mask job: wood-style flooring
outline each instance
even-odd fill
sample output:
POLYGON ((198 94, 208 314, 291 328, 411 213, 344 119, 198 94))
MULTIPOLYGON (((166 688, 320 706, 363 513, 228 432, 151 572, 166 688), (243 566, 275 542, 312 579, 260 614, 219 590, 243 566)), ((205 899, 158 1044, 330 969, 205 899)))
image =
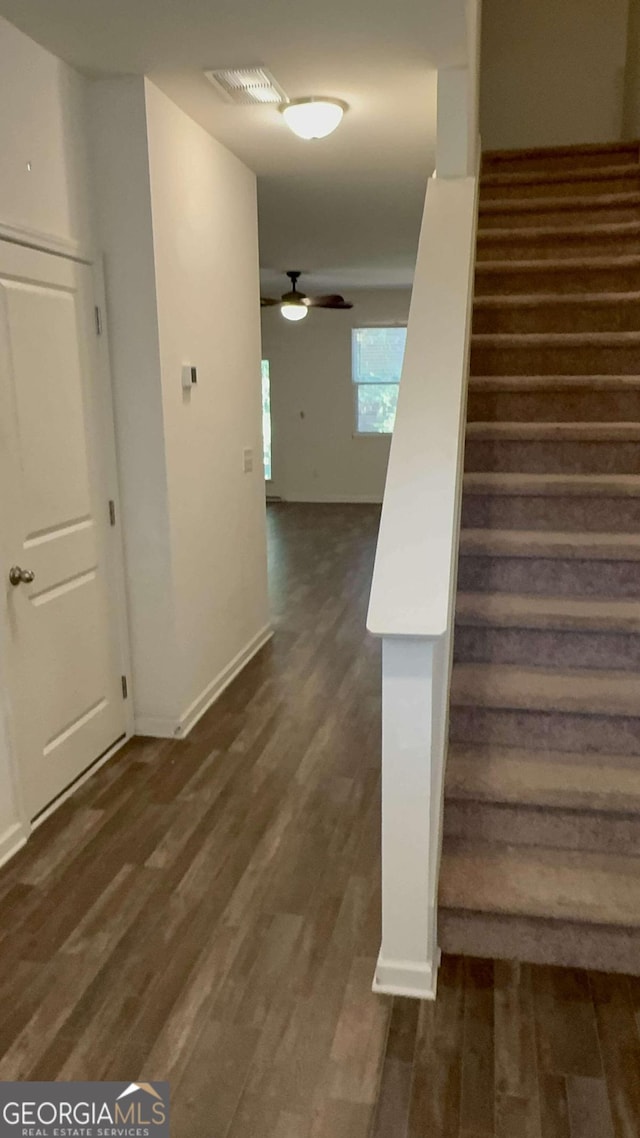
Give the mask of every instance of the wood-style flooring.
POLYGON ((167 1079, 171 1082, 172 1132, 178 1138, 637 1138, 640 1134, 640 980, 574 971, 445 957, 435 1004, 373 996, 370 985, 379 944, 379 646, 363 630, 379 513, 373 507, 278 505, 268 510, 275 637, 200 722, 185 743, 134 740, 61 806, 0 875, 0 1079, 167 1079))

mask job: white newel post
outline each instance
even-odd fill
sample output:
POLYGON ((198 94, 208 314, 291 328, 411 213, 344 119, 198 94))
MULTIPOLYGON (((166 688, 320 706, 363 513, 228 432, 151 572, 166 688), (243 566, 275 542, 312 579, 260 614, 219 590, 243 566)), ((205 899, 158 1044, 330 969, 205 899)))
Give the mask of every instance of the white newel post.
POLYGON ((383 637, 382 667, 382 943, 375 976, 374 991, 426 998, 434 996, 438 961, 436 925, 436 906, 437 872, 433 862, 435 846, 432 819, 434 763, 438 764, 441 733, 441 702, 437 681, 437 641, 428 637, 383 637))

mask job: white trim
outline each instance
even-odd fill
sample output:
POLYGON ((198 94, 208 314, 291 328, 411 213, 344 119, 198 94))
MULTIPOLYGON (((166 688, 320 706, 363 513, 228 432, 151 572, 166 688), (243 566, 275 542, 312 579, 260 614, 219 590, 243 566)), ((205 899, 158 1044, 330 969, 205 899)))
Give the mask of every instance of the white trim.
POLYGON ((373 504, 380 505, 382 502, 382 494, 372 495, 359 495, 349 494, 343 495, 321 494, 316 496, 308 493, 289 494, 282 495, 282 502, 317 504, 373 504))
POLYGON ((434 966, 424 962, 397 960, 387 960, 380 954, 377 961, 372 990, 378 994, 392 995, 429 1000, 435 1000, 437 991, 437 980, 440 952, 434 966))
POLYGON ((77 240, 58 236, 42 231, 0 221, 0 239, 48 253, 91 264, 95 258, 95 251, 84 245, 77 240))
POLYGON ((147 716, 135 716, 135 734, 161 738, 185 738, 200 719, 249 662, 269 640, 273 634, 272 626, 268 624, 262 628, 232 660, 203 690, 176 721, 167 717, 147 716))
POLYGON ((128 742, 131 736, 128 732, 124 735, 97 760, 93 763, 50 803, 31 823, 31 829, 35 830, 46 820, 57 811, 60 805, 68 799, 120 750, 128 742))
POLYGON ((0 867, 10 860, 27 842, 30 832, 30 826, 25 822, 17 822, 10 826, 5 831, 0 837, 0 867))

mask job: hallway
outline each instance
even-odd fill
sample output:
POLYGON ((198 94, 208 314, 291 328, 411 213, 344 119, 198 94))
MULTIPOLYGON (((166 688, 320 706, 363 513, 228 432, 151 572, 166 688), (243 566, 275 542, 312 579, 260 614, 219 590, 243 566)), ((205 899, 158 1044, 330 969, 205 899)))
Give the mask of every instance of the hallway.
POLYGON ((632 1138, 640 1132, 640 1094, 638 1087, 640 984, 622 977, 446 958, 436 1004, 373 997, 370 988, 379 942, 379 646, 364 629, 378 515, 376 507, 279 505, 268 510, 274 638, 182 743, 136 739, 71 797, 0 874, 0 1080, 168 1079, 171 1085, 172 1131, 179 1138, 446 1138, 632 1138))

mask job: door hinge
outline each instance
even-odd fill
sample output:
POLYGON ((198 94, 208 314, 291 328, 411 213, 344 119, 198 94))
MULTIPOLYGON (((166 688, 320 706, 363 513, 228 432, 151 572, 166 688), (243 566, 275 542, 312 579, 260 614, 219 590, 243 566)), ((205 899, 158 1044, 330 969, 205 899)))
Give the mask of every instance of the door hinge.
POLYGON ((126 675, 122 675, 121 677, 122 695, 125 700, 128 698, 128 687, 126 675))
POLYGON ((116 513, 115 504, 114 500, 109 500, 109 518, 111 526, 115 526, 116 522, 116 513))
POLYGON ((102 321, 102 315, 100 307, 96 305, 95 308, 95 316, 96 334, 101 337, 103 328, 102 321))

